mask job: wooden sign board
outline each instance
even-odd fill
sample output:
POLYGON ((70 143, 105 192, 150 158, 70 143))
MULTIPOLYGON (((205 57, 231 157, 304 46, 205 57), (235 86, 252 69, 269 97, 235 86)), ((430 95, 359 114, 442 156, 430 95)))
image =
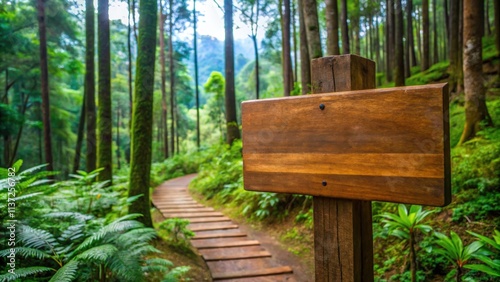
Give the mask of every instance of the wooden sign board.
POLYGON ((451 199, 448 100, 447 84, 364 90, 247 101, 242 104, 244 182, 245 190, 303 194, 336 198, 383 201, 438 206, 448 205, 451 199))

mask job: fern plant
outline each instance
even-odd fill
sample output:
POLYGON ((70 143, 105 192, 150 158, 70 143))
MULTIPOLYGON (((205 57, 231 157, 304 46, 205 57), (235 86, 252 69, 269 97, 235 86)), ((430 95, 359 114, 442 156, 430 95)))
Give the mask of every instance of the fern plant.
MULTIPOLYGON (((22 257, 36 259, 46 266, 49 260, 54 267, 19 268, 14 276, 9 273, 0 276, 0 280, 10 281, 42 273, 52 273, 53 275, 50 281, 87 281, 95 279, 102 281, 114 280, 125 281, 144 281, 146 273, 158 271, 165 273, 172 265, 169 261, 157 258, 145 258, 152 254, 161 252, 148 243, 156 236, 154 229, 145 227, 139 222, 134 219, 141 215, 131 214, 120 218, 100 228, 91 234, 84 236, 87 225, 83 224, 70 226, 58 237, 45 230, 24 226, 19 234, 21 245, 15 248, 16 253, 22 257)), ((11 250, 4 250, 0 252, 0 257, 6 257, 11 250)), ((82 215, 81 220, 88 218, 82 215)))
MULTIPOLYGON (((40 201, 40 196, 49 194, 57 189, 47 177, 58 174, 55 172, 49 172, 41 170, 47 165, 41 165, 26 169, 27 170, 21 170, 23 162, 22 160, 17 160, 10 169, 0 167, 0 202, 7 203, 9 197, 10 198, 15 201, 16 205, 15 213, 11 219, 21 220, 25 222, 29 220, 33 221, 37 214, 36 209, 43 205, 43 201, 40 201)), ((0 210, 0 218, 10 218, 7 208, 0 210)))
POLYGON ((485 264, 483 265, 476 264, 470 265, 466 265, 465 268, 481 271, 482 272, 495 277, 500 277, 500 233, 498 230, 494 230, 495 233, 491 239, 485 236, 470 231, 466 231, 470 234, 480 239, 480 240, 485 246, 489 246, 489 252, 475 254, 475 258, 479 260, 485 264))
POLYGON ((401 203, 398 207, 398 214, 394 214, 385 212, 378 216, 382 218, 381 222, 385 223, 384 228, 388 229, 390 234, 403 240, 408 241, 410 252, 410 258, 411 280, 412 282, 416 281, 417 261, 415 246, 416 246, 416 232, 419 231, 423 233, 427 233, 431 231, 432 227, 422 223, 428 215, 429 215, 434 211, 423 211, 422 206, 412 205, 409 210, 401 203))
POLYGON ((435 236, 437 237, 436 244, 440 246, 440 248, 433 249, 434 252, 443 256, 451 262, 455 266, 456 270, 456 282, 461 281, 464 269, 469 262, 470 259, 474 257, 484 244, 479 241, 475 241, 464 247, 463 243, 460 237, 454 232, 450 230, 450 237, 436 231, 435 236))

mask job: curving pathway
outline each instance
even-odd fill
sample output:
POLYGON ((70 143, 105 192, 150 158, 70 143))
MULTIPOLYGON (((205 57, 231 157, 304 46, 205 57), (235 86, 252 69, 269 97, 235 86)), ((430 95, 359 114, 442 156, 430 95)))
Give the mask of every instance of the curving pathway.
POLYGON ((156 188, 153 194, 152 201, 155 207, 159 209, 165 218, 184 218, 190 221, 189 228, 197 234, 191 240, 192 245, 196 248, 206 262, 211 272, 213 281, 296 281, 291 267, 282 265, 274 259, 272 254, 262 247, 259 241, 253 239, 244 232, 229 218, 209 207, 205 207, 194 200, 188 192, 188 184, 197 175, 193 174, 173 179, 165 182, 156 188))

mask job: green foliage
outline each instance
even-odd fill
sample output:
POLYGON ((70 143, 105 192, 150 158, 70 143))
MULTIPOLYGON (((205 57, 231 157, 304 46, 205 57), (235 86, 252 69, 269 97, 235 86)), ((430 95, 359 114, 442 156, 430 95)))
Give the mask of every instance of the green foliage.
MULTIPOLYGON (((118 217, 129 202, 135 199, 125 198, 125 193, 115 186, 103 187, 102 183, 93 182, 99 170, 88 173, 81 171, 71 177, 75 180, 62 181, 52 184, 43 178, 54 173, 40 172, 40 166, 21 171, 22 160, 13 165, 17 176, 10 175, 16 182, 16 236, 16 245, 4 250, 0 250, 0 258, 6 258, 10 253, 10 248, 15 249, 17 258, 21 258, 16 265, 15 275, 8 273, 0 276, 0 280, 13 281, 20 278, 36 277, 50 279, 50 281, 88 281, 99 278, 123 281, 143 281, 149 273, 160 272, 162 277, 173 265, 168 261, 150 256, 160 252, 149 243, 157 236, 154 229, 145 227, 135 219, 141 215, 133 214, 118 217), (107 206, 111 201, 120 207, 116 208, 107 206), (91 211, 91 215, 82 212, 91 211)), ((9 170, 0 168, 1 197, 7 194, 5 190, 9 185, 9 170)), ((2 235, 2 246, 7 246, 5 239, 2 235)), ((6 270, 2 264, 0 270, 6 270)))
POLYGON ((427 233, 432 230, 431 226, 421 223, 434 211, 423 211, 421 206, 412 205, 409 210, 401 203, 398 207, 398 215, 386 212, 379 215, 382 219, 382 223, 385 223, 384 228, 389 230, 389 234, 397 237, 402 240, 408 240, 408 245, 410 253, 411 281, 416 281, 417 277, 417 254, 415 248, 417 244, 416 239, 416 232, 419 231, 423 233, 427 233))
POLYGON ((400 204, 398 207, 398 215, 386 212, 379 215, 382 219, 382 223, 385 223, 384 228, 387 228, 389 230, 389 234, 397 237, 404 240, 410 239, 410 234, 418 230, 424 233, 427 233, 432 230, 432 227, 428 225, 422 224, 426 217, 434 211, 423 211, 422 206, 412 205, 409 211, 404 204, 400 204))
POLYGON ((313 218, 313 209, 311 208, 305 212, 303 211, 299 212, 295 219, 295 222, 299 223, 303 222, 304 223, 306 228, 311 229, 313 228, 314 219, 313 218))
MULTIPOLYGON (((59 268, 50 281, 62 281, 87 280, 91 277, 101 277, 105 274, 109 278, 115 277, 121 281, 140 281, 144 279, 144 270, 150 270, 166 272, 167 268, 143 268, 149 262, 144 258, 150 254, 160 252, 148 243, 156 236, 154 229, 146 228, 140 223, 132 219, 138 215, 127 215, 99 228, 93 232, 89 233, 89 228, 91 224, 87 222, 71 225, 68 229, 71 236, 64 233, 58 237, 54 234, 42 229, 23 226, 18 235, 22 247, 15 247, 16 253, 26 258, 33 258, 42 263, 47 260, 53 260, 59 268), (102 269, 107 269, 110 273, 101 272, 102 269)), ((31 268, 19 268, 20 273, 29 273, 31 268)), ((0 251, 0 256, 5 257, 9 254, 9 250, 0 251)), ((48 271, 40 266, 39 270, 48 271)), ((158 258, 154 262, 158 267, 158 258)), ((87 218, 82 214, 80 218, 87 218)), ((164 265, 168 265, 165 261, 164 265)))
POLYGON ((454 231, 450 231, 450 237, 438 232, 435 233, 435 237, 437 238, 436 243, 439 247, 432 250, 434 252, 446 258, 453 265, 454 265, 457 271, 456 276, 457 281, 461 281, 462 271, 465 265, 468 264, 470 259, 480 250, 483 245, 483 243, 479 241, 475 241, 464 247, 462 240, 454 231))
POLYGON ((152 164, 151 173, 151 187, 155 187, 160 184, 164 181, 173 178, 197 172, 202 164, 206 162, 207 158, 209 158, 207 150, 193 151, 195 150, 184 153, 175 155, 161 162, 155 163, 152 164))
POLYGON ((431 83, 439 81, 444 79, 448 77, 447 70, 449 66, 449 61, 444 61, 433 65, 426 71, 414 73, 414 69, 412 69, 412 76, 406 79, 406 85, 422 85, 431 83))
POLYGON ((165 275, 162 281, 163 282, 171 282, 186 281, 190 281, 190 279, 186 277, 190 270, 190 267, 186 266, 179 266, 181 267, 176 267, 174 268, 165 275))
POLYGON ((498 230, 494 230, 495 234, 492 236, 493 240, 487 237, 470 231, 468 233, 480 239, 480 240, 484 245, 489 247, 489 252, 483 253, 477 253, 474 257, 484 263, 484 265, 474 264, 466 265, 465 268, 480 271, 492 276, 496 277, 500 277, 500 233, 498 230))
POLYGON ((23 121, 23 116, 21 115, 15 110, 8 105, 3 103, 0 103, 0 136, 8 136, 9 134, 13 134, 17 132, 19 126, 23 121))
POLYGON ((235 141, 232 146, 226 144, 210 148, 206 162, 201 165, 199 174, 190 185, 199 191, 209 199, 214 197, 220 194, 229 193, 235 189, 234 185, 225 186, 234 183, 238 183, 242 177, 242 162, 241 155, 242 145, 241 141, 235 141))
POLYGON ((189 220, 177 218, 171 218, 165 220, 161 222, 159 226, 161 230, 165 230, 167 234, 171 239, 173 244, 177 246, 189 246, 189 240, 196 234, 187 228, 187 225, 189 225, 189 220))

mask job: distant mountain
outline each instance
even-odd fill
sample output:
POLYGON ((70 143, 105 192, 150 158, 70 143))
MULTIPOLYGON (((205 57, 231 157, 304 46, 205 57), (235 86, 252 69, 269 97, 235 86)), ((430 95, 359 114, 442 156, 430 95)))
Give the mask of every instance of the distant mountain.
MULTIPOLYGON (((199 83, 201 87, 204 84, 212 71, 218 71, 224 74, 224 41, 218 40, 217 38, 206 35, 202 35, 198 37, 198 55, 199 77, 199 83)), ((237 75, 242 68, 250 61, 254 59, 254 54, 252 42, 250 38, 237 40, 235 42, 235 75, 237 75)), ((194 52, 192 52, 189 62, 187 62, 190 73, 194 81, 194 52)))

